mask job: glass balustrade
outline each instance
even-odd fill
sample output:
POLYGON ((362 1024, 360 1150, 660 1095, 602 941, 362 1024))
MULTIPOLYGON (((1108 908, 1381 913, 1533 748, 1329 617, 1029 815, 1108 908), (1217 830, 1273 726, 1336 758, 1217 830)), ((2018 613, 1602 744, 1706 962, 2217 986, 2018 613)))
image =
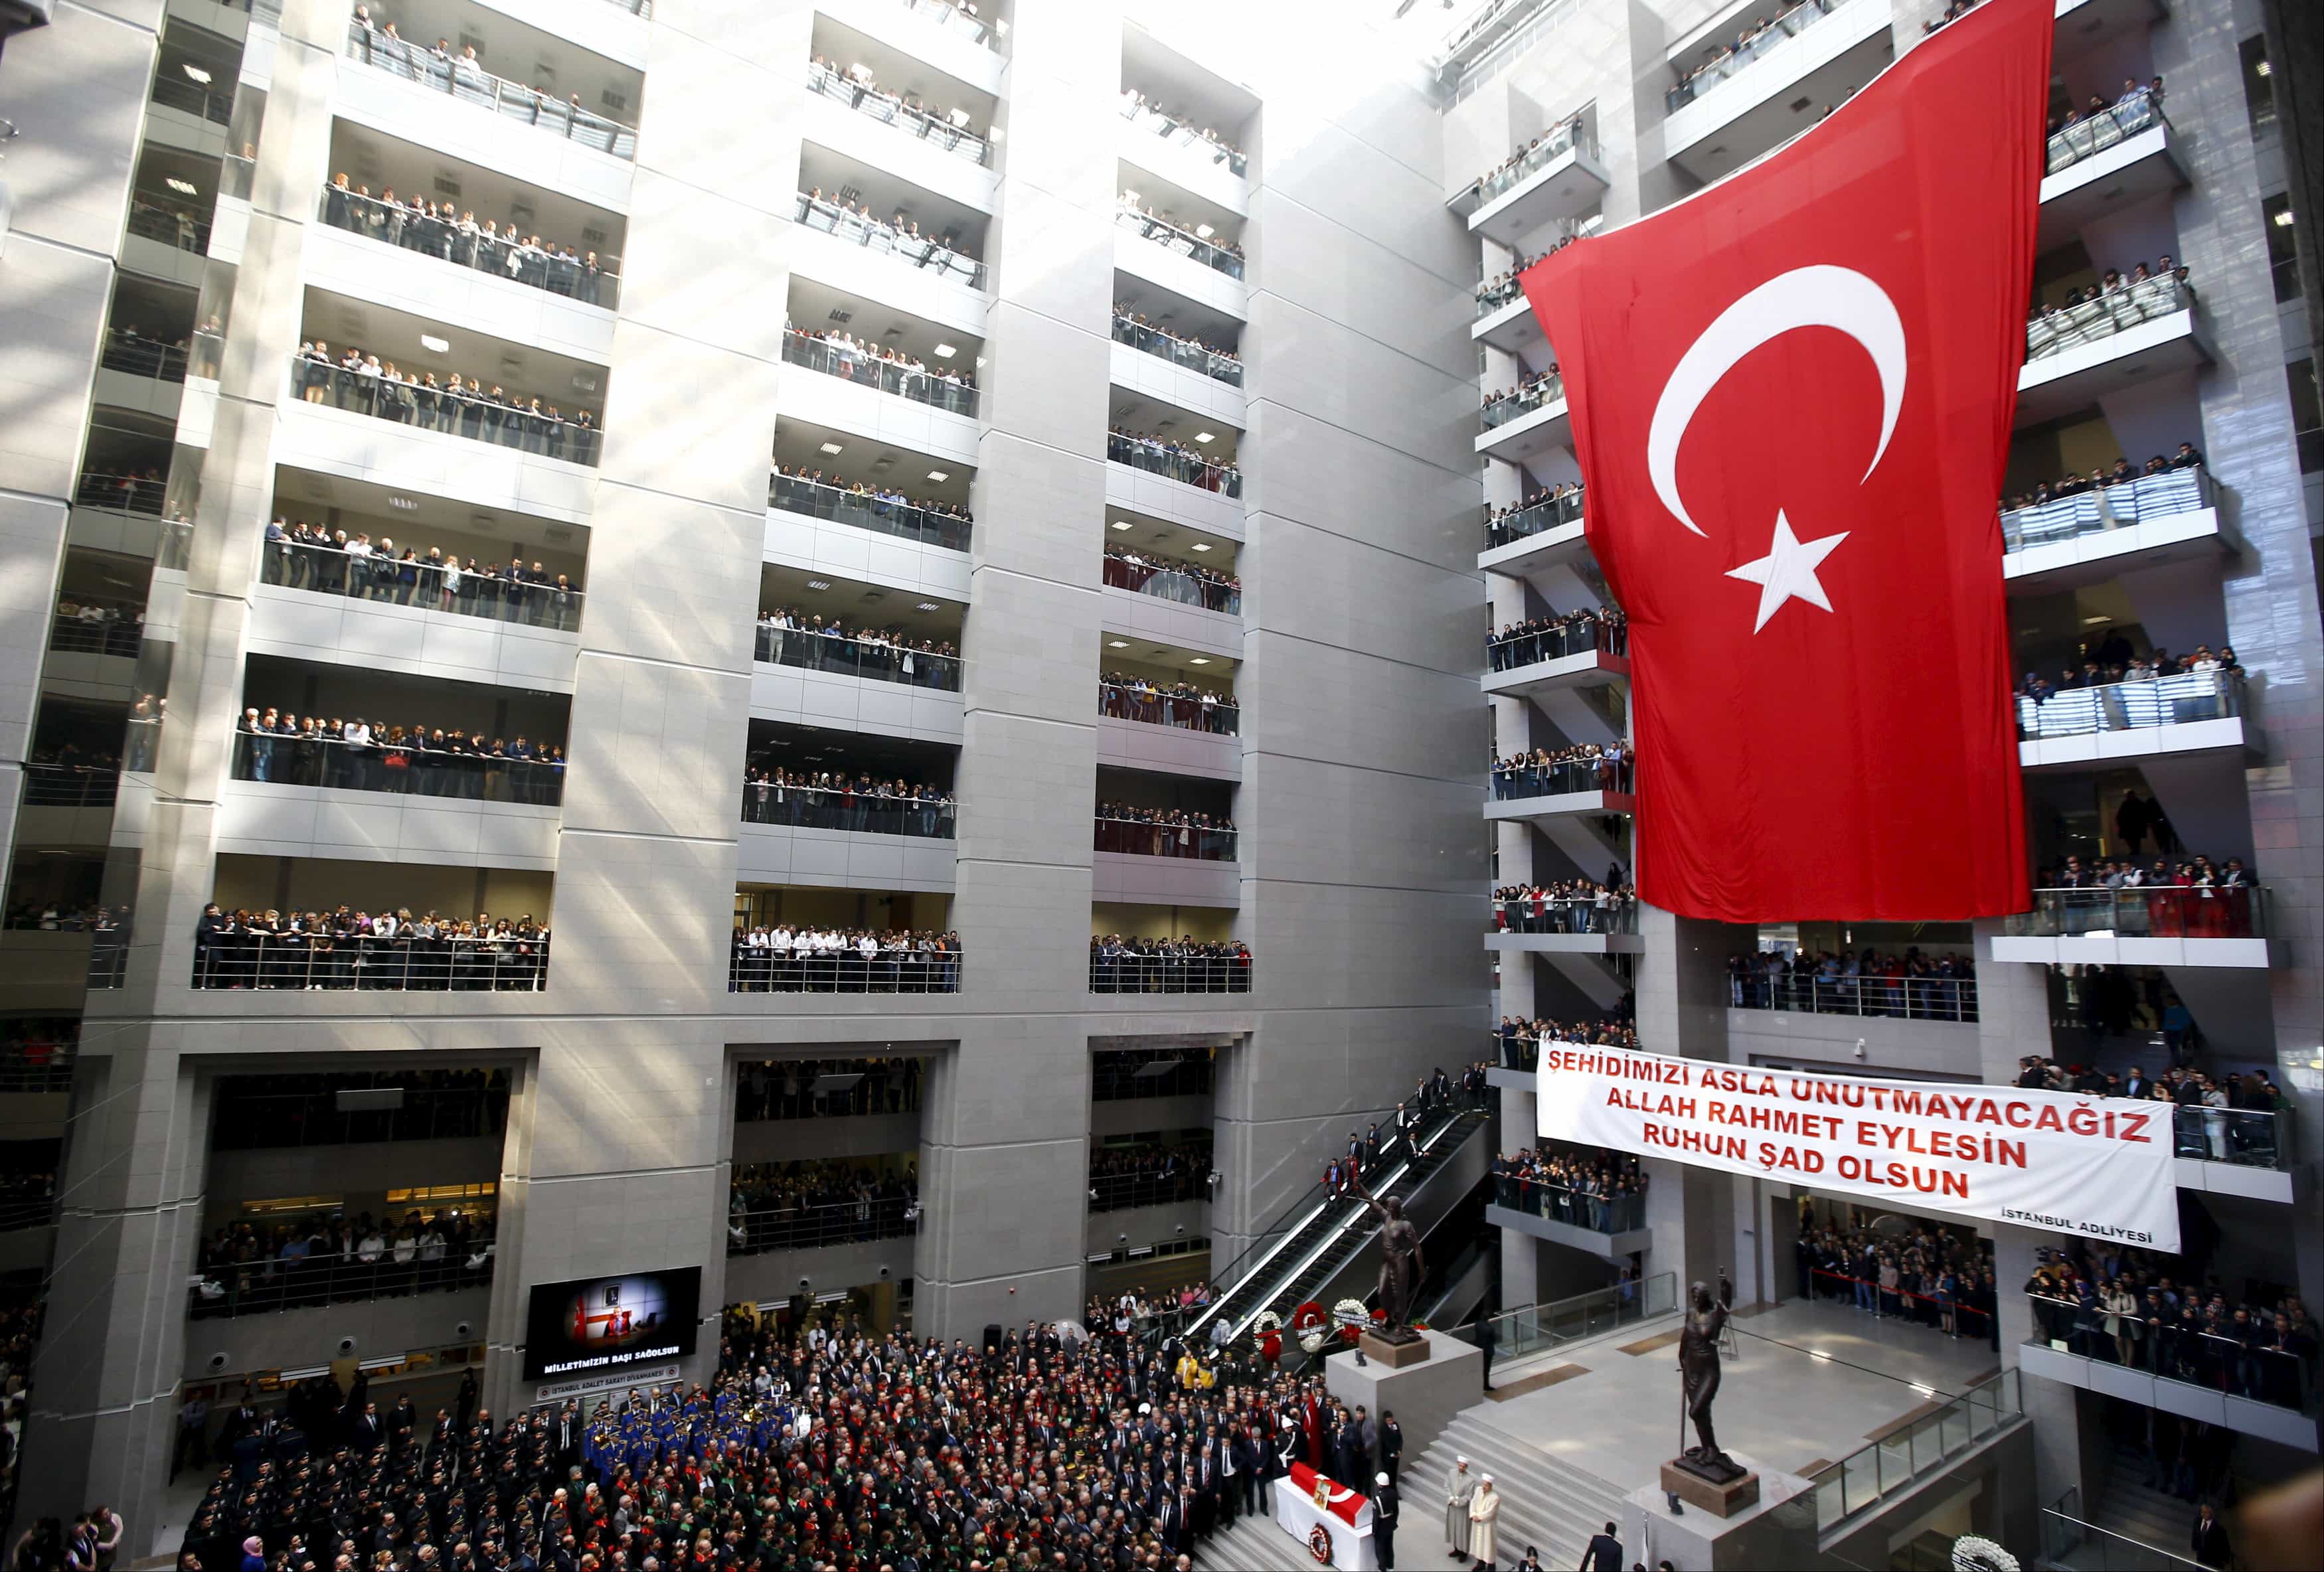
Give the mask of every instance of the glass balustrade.
POLYGON ((1577 148, 1595 158, 1597 154, 1596 143, 1584 133, 1577 116, 1554 128, 1515 161, 1479 179, 1472 188, 1475 207, 1486 207, 1522 184, 1536 173, 1577 148))
POLYGON ((1691 72, 1683 81, 1665 91, 1666 112, 1674 112, 1683 106, 1696 101, 1769 55, 1780 51, 1798 35, 1843 6, 1849 0, 1799 0, 1737 46, 1691 72))
POLYGON ((976 14, 975 8, 958 0, 899 0, 905 10, 922 15, 945 30, 987 49, 998 49, 998 35, 994 28, 976 14))
POLYGON ((1788 970, 1768 971, 1753 968, 1730 977, 1729 1002, 1731 1007, 1805 1013, 1975 1024, 1979 1019, 1977 986, 1973 976, 1944 977, 1917 975, 1830 977, 1788 970))
POLYGON ((2027 360, 2034 361, 2116 336, 2140 325, 2192 308, 2195 299, 2193 289, 2172 275, 2130 281, 2112 290, 2073 306, 2047 308, 2027 323, 2027 360))
POLYGON ((315 735, 235 731, 232 771, 234 778, 251 782, 429 797, 541 805, 560 804, 566 766, 561 758, 523 758, 475 751, 471 744, 389 735, 364 744, 315 735))
POLYGON ((758 625, 754 657, 758 662, 956 693, 960 688, 961 661, 958 657, 927 652, 884 641, 858 639, 829 631, 788 627, 763 622, 758 625))
POLYGON ((2050 135, 2046 144, 2046 171, 2054 174, 2128 139, 2157 128, 2168 129, 2168 121, 2148 88, 2141 87, 2105 108, 2085 114, 2050 135))
POLYGON ((805 192, 798 193, 797 221, 808 229, 830 235, 873 253, 893 257, 916 268, 927 270, 973 288, 981 288, 984 280, 983 263, 936 240, 919 236, 895 225, 873 219, 851 208, 805 192))
POLYGON ((729 1210, 726 1253, 730 1257, 784 1250, 809 1249, 908 1236, 916 1233, 922 1210, 913 1198, 896 1196, 825 1205, 806 1204, 755 1209, 729 1210))
POLYGON ((1236 357, 1209 348, 1117 313, 1113 317, 1112 336, 1116 341, 1239 389, 1243 385, 1243 365, 1236 357))
POLYGON ((1581 522, 1583 513, 1583 489, 1578 485, 1564 492, 1486 519, 1485 531, 1488 549, 1497 548, 1526 538, 1581 522))
POLYGON ((921 142, 982 167, 990 161, 989 142, 968 130, 965 115, 937 115, 874 87, 870 82, 812 61, 807 68, 807 82, 811 91, 850 110, 899 129, 921 142))
POLYGON ((899 496, 788 474, 778 470, 770 479, 769 507, 789 512, 957 551, 969 549, 973 522, 963 515, 913 504, 899 496))
POLYGON ((1502 1208, 1596 1233, 1614 1235, 1645 1227, 1645 1194, 1640 1191, 1609 1193, 1559 1185, 1521 1174, 1502 1173, 1495 1176, 1495 1203, 1502 1208))
POLYGON ((1240 612, 1240 592, 1238 586, 1212 579, 1194 571, 1165 565, 1130 561, 1110 555, 1104 559, 1102 571, 1103 584, 1157 598, 1235 616, 1240 612))
POLYGON ((1637 932, 1636 896, 1624 890, 1602 898, 1595 895, 1563 896, 1550 895, 1493 899, 1491 903, 1494 931, 1515 933, 1577 934, 1627 934, 1637 932))
POLYGON ((1239 251, 1196 232, 1190 232, 1168 221, 1143 212, 1131 206, 1123 206, 1117 210, 1117 225, 1142 238, 1185 256, 1238 280, 1244 277, 1244 259, 1239 251))
POLYGON ((624 160, 635 159, 636 135, 634 129, 581 107, 570 99, 559 100, 527 86, 494 76, 475 62, 455 58, 351 18, 344 51, 347 59, 486 110, 537 130, 624 160))
MULTIPOLYGON (((2191 1321, 2140 1301, 2133 1310, 2111 1315, 2096 1294, 2088 1301, 2030 1291, 2025 1295, 2032 1311, 2034 1346, 2154 1376, 2157 1380, 2224 1394, 2293 1410, 2310 1407, 2310 1381, 2301 1354, 2273 1347, 2273 1319, 2255 1315, 2243 1332, 2225 1317, 2217 1330, 2204 1315, 2191 1321)), ((2196 1402, 2193 1393, 2180 1393, 2161 1406, 2174 1408, 2196 1402)))
POLYGON ((598 464, 601 430, 586 410, 571 421, 507 398, 479 397, 462 391, 385 377, 378 366, 359 367, 304 354, 290 356, 290 392, 294 398, 427 430, 593 467, 598 464))
MULTIPOLYGON (((1100 994, 1158 994, 1168 995, 1249 993, 1251 984, 1252 958, 1247 948, 1235 944, 1139 939, 1119 946, 1093 943, 1089 961, 1090 991, 1100 994)), ((1150 1093, 1123 1093, 1116 1095, 1155 1095, 1150 1093)))
POLYGON ((1634 790, 1635 758, 1610 754, 1600 757, 1561 759, 1542 762, 1495 763, 1491 774, 1493 799, 1505 801, 1584 793, 1633 794, 1634 790))
POLYGON ((336 186, 325 186, 317 211, 321 222, 346 232, 580 302, 612 308, 618 305, 618 259, 590 253, 578 255, 520 240, 512 227, 507 234, 488 234, 474 224, 465 224, 336 186))
POLYGON ((234 93, 208 89, 189 79, 158 77, 152 81, 149 96, 152 102, 194 116, 222 127, 230 124, 234 102, 234 93))
POLYGON ((854 935, 844 935, 838 948, 817 949, 804 929, 792 949, 752 944, 750 934, 737 929, 730 953, 730 992, 927 994, 959 992, 964 955, 956 941, 909 940, 874 941, 871 951, 862 951, 854 935))
POLYGON ((1232 827, 1129 819, 1097 815, 1093 822, 1093 848, 1095 851, 1171 859, 1230 862, 1237 859, 1237 835, 1232 827))
POLYGON ((188 1315, 193 1319, 217 1319, 487 1287, 492 1282, 497 1248, 492 1234, 448 1237, 432 1245, 413 1243, 407 1260, 400 1246, 384 1242, 378 1250, 264 1257, 248 1262, 221 1263, 200 1270, 188 1292, 188 1315))
POLYGON ((765 781, 749 781, 742 787, 741 814, 743 823, 848 832, 898 835, 949 840, 955 839, 957 804, 949 799, 899 796, 765 781))
POLYGON ((2241 715, 2246 690, 2241 674, 2221 671, 2192 672, 2084 687, 2058 689, 2042 694, 2021 692, 2015 696, 2020 739, 2029 740, 2181 724, 2241 715))
POLYGON ((1228 736, 1239 734, 1239 708, 1231 699, 1213 695, 1172 694, 1137 685, 1101 682, 1099 688, 1099 712, 1102 716, 1228 736))
POLYGON ((208 217, 198 216, 189 209, 133 198, 126 215, 125 233, 198 254, 207 253, 212 231, 208 217))
POLYGON ((378 604, 411 606, 516 625, 567 632, 578 628, 585 592, 558 582, 510 579, 504 567, 487 572, 466 569, 450 561, 422 559, 406 561, 287 540, 268 542, 261 560, 263 584, 378 604))
POLYGON ((786 332, 782 344, 782 360, 816 372, 965 417, 974 417, 977 407, 977 389, 956 375, 881 358, 862 346, 792 329, 786 332))
POLYGON ((1242 494, 1242 476, 1235 465, 1207 461, 1194 454, 1166 444, 1118 432, 1108 433, 1108 460, 1205 490, 1239 499, 1242 494))
POLYGON ((1490 430, 1520 418, 1540 409, 1564 401, 1562 377, 1553 372, 1522 390, 1496 399, 1483 406, 1480 414, 1482 429, 1490 430))
POLYGON ((2034 890, 2034 910, 2005 918, 2005 933, 2015 936, 2203 939, 2246 939, 2267 937, 2265 890, 2255 887, 2212 887, 2163 886, 2118 888, 2043 888, 2034 890))
POLYGON ((2214 494, 2207 469, 2191 464, 2003 511, 2000 517, 2006 552, 2016 552, 2119 529, 2146 520, 2185 514, 2213 506, 2214 494))
POLYGON ((1618 656, 1627 655, 1627 622, 1601 623, 1593 619, 1584 619, 1542 630, 1510 636, 1489 638, 1487 647, 1490 671, 1510 670, 1598 650, 1618 656))
POLYGON ((1886 1436, 1817 1470, 1810 1478, 1819 1531, 1826 1531, 1937 1471, 2024 1417, 2018 1370, 2006 1369, 1886 1436))
POLYGON ((99 363, 105 369, 173 382, 182 382, 189 371, 189 353, 186 345, 169 344, 149 338, 124 329, 111 329, 106 336, 99 363))
POLYGON ((299 931, 232 930, 197 935, 190 986, 197 989, 459 991, 538 991, 545 988, 550 940, 547 933, 474 935, 405 929, 392 936, 335 932, 328 927, 299 931))

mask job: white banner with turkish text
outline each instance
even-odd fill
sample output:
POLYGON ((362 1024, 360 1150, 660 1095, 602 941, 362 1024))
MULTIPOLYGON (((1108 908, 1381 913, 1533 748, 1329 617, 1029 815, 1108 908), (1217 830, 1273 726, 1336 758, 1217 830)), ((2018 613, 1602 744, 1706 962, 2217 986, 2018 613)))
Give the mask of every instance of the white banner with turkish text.
POLYGON ((2177 1252, 2180 1242, 2170 1105, 2006 1087, 1896 1081, 1742 1067, 1642 1052, 1543 1043, 1537 1079, 1538 1131, 1544 1138, 1585 1144, 1944 1212, 2177 1252))

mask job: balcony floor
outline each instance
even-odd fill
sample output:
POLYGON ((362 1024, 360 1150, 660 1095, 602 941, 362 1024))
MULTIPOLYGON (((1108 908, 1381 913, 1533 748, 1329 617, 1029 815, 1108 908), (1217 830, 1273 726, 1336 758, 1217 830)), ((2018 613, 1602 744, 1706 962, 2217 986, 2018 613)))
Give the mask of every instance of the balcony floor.
POLYGON ((1589 791, 1487 801, 1484 813, 1488 822, 1534 822, 1563 817, 1628 814, 1635 811, 1635 798, 1627 793, 1589 791))
POLYGON ((1563 689, 1607 685, 1618 680, 1627 680, 1630 673, 1627 658, 1600 649, 1591 649, 1571 656, 1485 674, 1480 684, 1483 693, 1491 697, 1521 697, 1563 689))
POLYGON ((2006 554, 2003 559, 2007 592, 2014 595, 2044 594, 2100 584, 2131 568, 2142 569, 2235 553, 2238 543, 2222 528, 2217 509, 2208 508, 2138 522, 2006 554))
POLYGON ((2174 372, 2192 371, 2213 361, 2211 350, 2195 326, 2192 310, 2183 310, 2147 321, 2116 334, 2026 363, 2021 373, 2015 424, 2019 428, 2043 424, 2143 383, 2174 372))

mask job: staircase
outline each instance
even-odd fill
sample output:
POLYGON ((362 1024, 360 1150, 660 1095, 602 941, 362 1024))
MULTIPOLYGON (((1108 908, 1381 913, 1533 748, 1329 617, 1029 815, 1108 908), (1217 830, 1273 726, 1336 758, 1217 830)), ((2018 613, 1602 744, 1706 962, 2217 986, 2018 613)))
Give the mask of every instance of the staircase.
POLYGON ((1469 1457, 1471 1475, 1491 1474, 1504 1500, 1499 1521, 1502 1562, 1518 1559, 1528 1545, 1536 1548, 1545 1567, 1577 1567, 1589 1540, 1609 1521, 1621 1522, 1623 1494, 1613 1485, 1562 1462, 1496 1428, 1485 1417, 1494 1406, 1487 1402, 1456 1414, 1444 1430, 1416 1456, 1407 1458, 1401 1475, 1405 1502, 1397 1558, 1400 1567, 1426 1567, 1447 1565, 1442 1531, 1443 1491, 1459 1457, 1469 1457))
MULTIPOLYGON (((1253 1246, 1250 1260, 1229 1268, 1234 1278, 1207 1310, 1186 1327, 1189 1339, 1207 1335, 1211 1321, 1222 1317, 1238 1336, 1262 1310, 1272 1310, 1287 1323, 1294 1309, 1312 1298, 1330 1306, 1336 1284, 1379 1235, 1378 1224, 1367 1204, 1352 1196, 1329 1198, 1319 1185, 1286 1214, 1284 1229, 1270 1228, 1264 1247, 1253 1246)), ((1383 1156, 1384 1184, 1376 1174, 1372 1181, 1379 1198, 1403 1200, 1410 1216, 1412 1198, 1473 1140, 1489 1141, 1489 1110, 1482 1107, 1452 1108, 1424 1126, 1409 1150, 1383 1156)), ((1425 1234, 1451 1207, 1453 1196, 1428 1218, 1413 1217, 1425 1234)), ((1370 1285, 1347 1282, 1338 1288, 1360 1298, 1370 1285)))

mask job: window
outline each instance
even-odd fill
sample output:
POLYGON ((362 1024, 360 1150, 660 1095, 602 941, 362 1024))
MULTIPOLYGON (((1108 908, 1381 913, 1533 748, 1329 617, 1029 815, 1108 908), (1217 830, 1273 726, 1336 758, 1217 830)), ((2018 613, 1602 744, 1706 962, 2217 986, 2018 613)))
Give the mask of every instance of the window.
POLYGON ((2272 80, 2272 66, 2267 57, 2264 35, 2255 35, 2243 41, 2240 47, 2243 67, 2245 94, 2252 131, 2255 137, 2273 128, 2276 112, 2272 80))
POLYGON ((2295 216, 2288 191, 2265 198, 2263 204, 2264 227, 2274 288, 2274 299, 2280 303, 2299 299, 2301 293, 2296 240, 2295 216))
POLYGON ((2313 360, 2303 357, 2286 365, 2301 470, 2304 475, 2324 472, 2324 399, 2320 399, 2313 360))

